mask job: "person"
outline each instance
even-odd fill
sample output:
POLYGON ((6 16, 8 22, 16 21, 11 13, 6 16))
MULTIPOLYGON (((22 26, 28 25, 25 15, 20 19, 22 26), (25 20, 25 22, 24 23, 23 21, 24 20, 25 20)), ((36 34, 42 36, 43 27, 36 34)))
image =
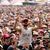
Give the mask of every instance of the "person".
POLYGON ((14 37, 13 35, 10 39, 10 44, 8 48, 6 49, 9 50, 17 50, 19 49, 15 46, 17 46, 17 42, 15 38, 14 37))
POLYGON ((48 50, 50 50, 50 39, 48 42, 48 50))
POLYGON ((7 50, 7 49, 9 46, 10 45, 9 42, 10 35, 6 33, 5 35, 4 33, 2 37, 3 41, 3 49, 6 50, 7 50))
POLYGON ((40 49, 43 50, 47 50, 44 48, 46 47, 42 45, 40 49))
POLYGON ((29 44, 27 41, 23 44, 22 49, 19 50, 33 50, 32 46, 30 45, 29 44))
POLYGON ((42 40, 38 40, 37 39, 36 44, 34 48, 34 50, 46 50, 44 45, 43 44, 42 40), (41 42, 40 43, 40 41, 41 41, 41 42))
POLYGON ((15 34, 18 39, 19 40, 21 33, 21 29, 19 25, 18 27, 17 25, 15 34))
POLYGON ((21 33, 19 43, 19 45, 23 45, 21 44, 25 43, 26 39, 27 41, 28 39, 29 45, 31 45, 32 39, 32 30, 36 28, 30 27, 28 27, 28 20, 29 19, 25 18, 22 20, 22 24, 20 24, 21 28, 21 33))
POLYGON ((31 42, 33 50, 34 48, 34 47, 36 44, 37 39, 38 35, 38 32, 34 31, 33 32, 32 43, 31 42))
POLYGON ((14 43, 13 38, 11 38, 10 42, 10 46, 6 49, 9 50, 14 50, 14 46, 15 42, 14 43))
POLYGON ((22 19, 21 31, 21 35, 20 38, 19 45, 22 45, 26 40, 27 39, 31 45, 32 37, 32 32, 31 28, 28 28, 28 19, 26 18, 25 17, 23 21, 22 19))

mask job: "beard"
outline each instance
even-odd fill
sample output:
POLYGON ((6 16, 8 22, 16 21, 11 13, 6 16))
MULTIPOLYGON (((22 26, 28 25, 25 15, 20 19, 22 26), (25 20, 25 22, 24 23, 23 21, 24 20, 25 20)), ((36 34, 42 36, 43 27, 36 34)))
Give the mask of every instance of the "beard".
POLYGON ((22 26, 26 27, 29 25, 26 24, 22 26))

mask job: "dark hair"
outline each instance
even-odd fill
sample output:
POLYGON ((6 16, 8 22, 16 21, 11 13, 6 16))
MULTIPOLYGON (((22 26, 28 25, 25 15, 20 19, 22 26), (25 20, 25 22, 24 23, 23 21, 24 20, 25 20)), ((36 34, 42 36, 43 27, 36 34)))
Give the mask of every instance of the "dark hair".
POLYGON ((14 44, 13 45, 16 43, 13 41, 13 38, 10 38, 10 45, 14 44))
POLYGON ((36 44, 39 45, 40 44, 40 40, 36 40, 36 44))
POLYGON ((36 39, 41 39, 43 37, 39 37, 36 39))
POLYGON ((21 22, 23 23, 28 22, 28 19, 25 19, 21 22))

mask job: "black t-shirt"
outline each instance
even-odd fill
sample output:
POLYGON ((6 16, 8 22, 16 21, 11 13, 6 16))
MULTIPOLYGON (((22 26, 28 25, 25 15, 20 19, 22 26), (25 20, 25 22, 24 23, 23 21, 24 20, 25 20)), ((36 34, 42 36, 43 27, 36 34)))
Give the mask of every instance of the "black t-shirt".
POLYGON ((10 46, 5 44, 3 46, 3 50, 8 50, 6 49, 10 46))
POLYGON ((15 49, 11 46, 9 46, 7 50, 13 50, 15 49))

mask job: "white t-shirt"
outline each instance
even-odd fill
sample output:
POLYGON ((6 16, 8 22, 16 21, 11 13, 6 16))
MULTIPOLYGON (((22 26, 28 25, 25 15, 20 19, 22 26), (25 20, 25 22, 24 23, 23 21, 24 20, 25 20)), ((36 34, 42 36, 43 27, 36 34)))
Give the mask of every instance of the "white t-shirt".
POLYGON ((31 27, 26 29, 22 28, 21 31, 22 29, 22 33, 20 37, 19 45, 22 45, 26 42, 30 43, 28 44, 31 45, 32 39, 32 28, 31 27))

